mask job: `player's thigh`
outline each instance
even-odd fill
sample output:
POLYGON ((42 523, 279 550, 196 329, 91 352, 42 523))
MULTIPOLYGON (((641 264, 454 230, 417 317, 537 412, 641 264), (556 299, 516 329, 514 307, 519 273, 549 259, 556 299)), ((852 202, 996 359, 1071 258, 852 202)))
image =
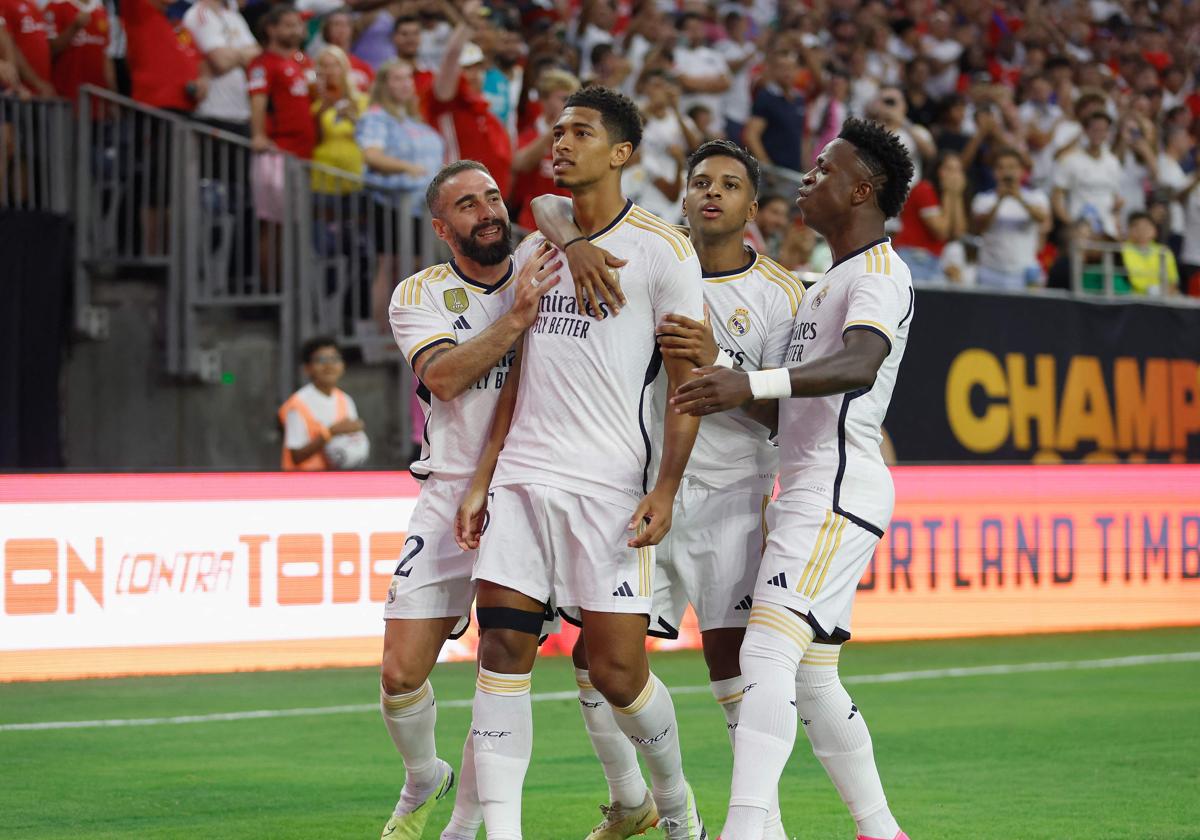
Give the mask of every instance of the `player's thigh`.
POLYGON ((686 558, 681 557, 677 565, 684 589, 697 614, 699 627, 702 632, 727 628, 746 628, 764 545, 764 515, 767 499, 763 494, 709 490, 692 501, 683 526, 687 533, 679 535, 686 548, 686 558))
POLYGON ((649 676, 649 668, 645 648, 647 617, 639 614, 598 612, 584 609, 581 613, 585 636, 591 683, 610 701, 617 706, 628 706, 633 702, 644 687, 649 676))
POLYGON ((545 488, 533 485, 495 486, 489 494, 488 524, 483 534, 472 577, 479 583, 481 597, 485 583, 495 584, 488 589, 494 598, 497 587, 519 593, 542 605, 551 601, 553 586, 553 556, 547 549, 545 537, 546 523, 543 511, 545 488))
POLYGON ((426 619, 390 619, 385 622, 384 647, 382 661, 382 680, 385 690, 390 694, 408 693, 416 690, 425 682, 435 665, 442 646, 454 629, 459 619, 455 617, 426 619))

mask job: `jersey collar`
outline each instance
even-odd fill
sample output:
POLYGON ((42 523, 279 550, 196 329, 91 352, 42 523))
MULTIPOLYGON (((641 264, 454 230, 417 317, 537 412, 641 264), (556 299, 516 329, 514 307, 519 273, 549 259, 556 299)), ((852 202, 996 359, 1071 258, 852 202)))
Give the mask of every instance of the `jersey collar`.
POLYGON ((634 205, 633 199, 628 199, 624 207, 612 221, 599 231, 587 237, 589 241, 593 241, 607 234, 623 221, 632 209, 634 205))
POLYGON ((508 259, 509 262, 507 271, 496 283, 489 285, 474 280, 466 275, 461 269, 453 258, 450 261, 449 265, 456 276, 471 288, 486 293, 491 293, 503 287, 509 281, 513 274, 514 270, 514 262, 511 256, 508 259))
POLYGON ((746 264, 739 268, 733 270, 722 272, 704 272, 702 276, 704 280, 727 278, 736 276, 748 272, 759 259, 758 253, 751 247, 747 245, 746 249, 751 255, 750 259, 746 264))
POLYGON ((885 236, 869 243, 842 257, 835 261, 826 272, 827 274, 841 264, 881 244, 890 243, 890 238, 885 236))

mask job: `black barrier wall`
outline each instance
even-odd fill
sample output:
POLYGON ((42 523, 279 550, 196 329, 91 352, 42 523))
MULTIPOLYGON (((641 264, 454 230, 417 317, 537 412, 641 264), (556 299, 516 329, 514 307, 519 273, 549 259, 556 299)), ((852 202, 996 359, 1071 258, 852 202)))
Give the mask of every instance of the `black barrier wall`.
POLYGON ((1200 308, 1149 304, 1084 302, 1076 300, 923 289, 916 292, 916 317, 886 423, 900 462, 953 461, 1200 461, 1200 308))

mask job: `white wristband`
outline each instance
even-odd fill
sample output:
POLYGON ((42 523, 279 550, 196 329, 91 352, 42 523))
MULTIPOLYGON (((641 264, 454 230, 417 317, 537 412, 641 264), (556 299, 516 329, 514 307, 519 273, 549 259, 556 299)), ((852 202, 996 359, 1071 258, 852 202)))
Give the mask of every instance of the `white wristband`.
POLYGON ((792 396, 789 368, 776 368, 751 372, 748 376, 753 398, 757 400, 787 398, 792 396))
POLYGON ((730 355, 720 348, 718 348, 716 358, 713 363, 713 366, 732 369, 734 367, 734 363, 733 359, 730 355))

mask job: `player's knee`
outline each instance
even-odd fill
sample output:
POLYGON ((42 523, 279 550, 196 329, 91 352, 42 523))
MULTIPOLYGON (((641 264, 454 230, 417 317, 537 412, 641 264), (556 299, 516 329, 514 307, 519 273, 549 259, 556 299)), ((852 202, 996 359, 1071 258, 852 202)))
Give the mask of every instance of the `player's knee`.
POLYGON ((789 668, 794 672, 799 667, 800 657, 795 650, 794 645, 780 643, 772 633, 756 629, 747 633, 741 646, 739 658, 741 674, 749 676, 758 668, 767 667, 782 667, 789 668))
POLYGON ((744 633, 741 629, 730 628, 710 631, 703 633, 703 650, 710 681, 716 682, 740 676, 740 651, 744 633))
POLYGON ((536 655, 538 637, 516 630, 497 628, 481 629, 479 648, 479 660, 482 667, 498 673, 515 674, 528 673, 532 668, 533 660, 536 655))
POLYGON ((649 675, 644 663, 628 662, 606 656, 597 660, 594 656, 590 662, 589 677, 594 687, 614 706, 623 707, 629 706, 636 700, 643 689, 649 675))
POLYGON ((389 656, 385 654, 381 669, 381 682, 384 692, 391 696, 410 693, 420 688, 429 676, 428 672, 418 668, 413 668, 410 664, 405 662, 398 656, 389 656))

